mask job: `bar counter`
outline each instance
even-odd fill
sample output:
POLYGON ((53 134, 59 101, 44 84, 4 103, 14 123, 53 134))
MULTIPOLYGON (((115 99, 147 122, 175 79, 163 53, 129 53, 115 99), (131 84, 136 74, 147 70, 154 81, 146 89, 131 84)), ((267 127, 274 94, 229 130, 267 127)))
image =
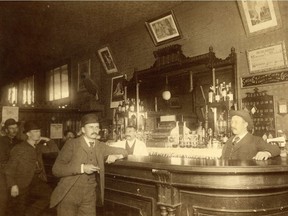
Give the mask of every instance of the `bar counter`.
POLYGON ((286 158, 277 157, 264 161, 246 160, 248 161, 195 158, 150 156, 142 157, 128 156, 128 158, 106 166, 105 175, 106 180, 105 185, 105 207, 107 215, 111 215, 116 212, 118 213, 113 215, 135 215, 160 216, 169 215, 202 216, 223 215, 227 216, 274 215, 288 215, 288 167, 286 158))

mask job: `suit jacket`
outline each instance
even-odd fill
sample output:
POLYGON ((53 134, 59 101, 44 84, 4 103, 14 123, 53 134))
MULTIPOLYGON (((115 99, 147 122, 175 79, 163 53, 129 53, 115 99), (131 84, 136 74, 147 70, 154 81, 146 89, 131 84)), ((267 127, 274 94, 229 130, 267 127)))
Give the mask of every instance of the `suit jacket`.
POLYGON ((7 136, 0 136, 0 164, 6 164, 9 158, 10 152, 13 147, 17 144, 23 141, 19 140, 16 138, 11 139, 7 136))
MULTIPOLYGON (((86 163, 88 155, 88 147, 83 136, 67 141, 62 149, 59 154, 56 160, 52 169, 53 174, 57 177, 61 178, 57 186, 53 192, 51 197, 50 204, 51 208, 57 205, 65 196, 78 179, 83 173, 81 173, 81 164, 86 163)), ((101 198, 100 202, 103 203, 104 199, 104 157, 108 155, 115 154, 121 154, 125 157, 127 156, 127 152, 123 149, 110 147, 96 140, 94 149, 96 154, 96 158, 100 169, 100 186, 101 198)))
POLYGON ((46 181, 46 177, 43 165, 42 158, 42 153, 46 152, 57 152, 58 149, 55 149, 53 146, 54 141, 51 140, 45 144, 47 145, 40 144, 42 143, 37 144, 36 148, 32 147, 27 141, 23 141, 22 143, 18 144, 11 150, 10 155, 5 171, 7 183, 7 186, 10 187, 14 185, 18 185, 20 193, 26 188, 30 185, 35 174, 36 170, 36 162, 38 162, 39 168, 43 170, 38 174, 40 178, 44 181, 46 181))
MULTIPOLYGON (((149 154, 145 143, 138 139, 136 139, 133 155, 142 156, 148 156, 149 154)), ((126 145, 126 140, 121 140, 123 141, 120 141, 110 144, 110 146, 115 147, 121 148, 125 149, 126 145)))
POLYGON ((225 144, 222 151, 222 158, 225 159, 234 159, 247 160, 251 159, 260 151, 267 151, 271 153, 272 157, 280 154, 280 150, 278 146, 267 143, 260 137, 255 136, 249 133, 247 133, 242 139, 233 146, 232 141, 233 140, 235 136, 229 138, 227 142, 225 144))

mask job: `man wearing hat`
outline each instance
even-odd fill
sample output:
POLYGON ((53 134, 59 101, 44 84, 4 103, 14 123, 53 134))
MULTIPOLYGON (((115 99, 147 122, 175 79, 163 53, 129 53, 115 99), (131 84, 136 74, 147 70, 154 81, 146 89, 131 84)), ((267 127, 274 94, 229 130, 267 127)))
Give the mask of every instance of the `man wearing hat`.
POLYGON ((100 130, 98 118, 95 114, 86 114, 81 119, 81 127, 82 135, 77 138, 69 140, 65 143, 54 164, 52 171, 54 175, 61 178, 60 181, 51 196, 50 207, 53 207, 57 206, 57 215, 61 216, 75 215, 96 216, 96 194, 100 199, 100 203, 103 203, 104 199, 104 157, 109 155, 106 162, 110 163, 127 156, 127 152, 123 149, 110 147, 99 141, 97 139, 100 130), (96 193, 96 186, 100 188, 99 192, 96 193), (95 181, 99 177, 101 181, 95 181))
POLYGON ((4 123, 3 130, 4 128, 5 136, 0 136, 0 216, 5 216, 5 212, 7 203, 8 193, 7 189, 5 173, 4 174, 4 169, 7 163, 11 149, 18 143, 22 141, 16 138, 16 137, 18 133, 18 122, 11 118, 8 118, 4 123))
POLYGON ((242 110, 237 111, 231 111, 231 129, 234 135, 228 139, 222 151, 222 159, 234 159, 247 160, 251 159, 260 160, 267 160, 268 158, 280 155, 280 150, 278 146, 267 143, 260 137, 255 136, 248 132, 250 130, 253 128, 253 121, 248 111, 242 110))
POLYGON ((11 200, 9 202, 9 206, 7 215, 15 215, 19 216, 23 215, 41 215, 45 209, 49 206, 49 201, 52 190, 46 182, 46 178, 42 158, 42 152, 58 152, 57 146, 53 141, 45 137, 41 137, 41 131, 39 126, 34 121, 27 121, 24 125, 24 132, 27 136, 27 140, 17 145, 11 150, 10 157, 7 164, 5 172, 6 174, 7 185, 10 191, 11 200), (26 206, 28 199, 30 205, 26 206), (33 200, 30 198, 37 198, 33 200))

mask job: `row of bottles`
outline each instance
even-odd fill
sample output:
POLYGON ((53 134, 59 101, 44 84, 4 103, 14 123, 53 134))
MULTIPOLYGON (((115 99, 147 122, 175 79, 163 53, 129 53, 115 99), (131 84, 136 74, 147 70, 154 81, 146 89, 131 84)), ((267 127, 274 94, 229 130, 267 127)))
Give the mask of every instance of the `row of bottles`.
POLYGON ((231 83, 227 84, 225 82, 219 83, 218 79, 216 79, 216 83, 215 86, 211 86, 209 90, 208 97, 208 102, 210 103, 224 101, 233 101, 234 99, 231 83))
POLYGON ((199 147, 199 145, 201 145, 205 144, 205 139, 206 135, 205 128, 202 127, 202 122, 196 131, 192 131, 186 126, 186 122, 184 120, 183 125, 183 127, 179 126, 179 122, 177 121, 175 127, 171 130, 170 135, 168 138, 168 146, 171 147, 182 147, 180 148, 189 147, 199 147))
POLYGON ((167 147, 171 147, 178 148, 176 147, 185 148, 183 147, 190 148, 201 148, 205 147, 210 148, 221 148, 224 143, 228 140, 228 137, 226 131, 222 131, 216 135, 213 131, 211 127, 206 131, 204 127, 202 126, 202 122, 199 122, 199 126, 198 127, 195 131, 191 131, 186 125, 186 124, 185 120, 183 123, 183 127, 179 126, 179 122, 177 121, 175 127, 171 130, 170 135, 169 137, 168 135, 168 142, 167 147))
MULTIPOLYGON (((128 97, 126 101, 124 100, 120 102, 119 103, 118 107, 117 108, 117 112, 119 113, 130 112, 128 111, 132 112, 135 112, 137 109, 136 99, 135 98, 131 98, 130 100, 128 97)), ((144 110, 144 105, 143 101, 139 100, 139 112, 144 112, 145 108, 144 110)))

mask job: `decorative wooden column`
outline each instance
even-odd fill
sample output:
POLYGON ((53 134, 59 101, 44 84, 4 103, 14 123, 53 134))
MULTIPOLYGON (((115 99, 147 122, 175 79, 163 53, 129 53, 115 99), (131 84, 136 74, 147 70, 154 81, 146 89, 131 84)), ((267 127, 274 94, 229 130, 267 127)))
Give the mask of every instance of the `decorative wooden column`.
POLYGON ((171 179, 171 174, 170 172, 166 170, 162 170, 152 169, 152 173, 157 180, 158 181, 157 185, 158 195, 158 199, 157 204, 160 209, 161 215, 162 216, 176 216, 176 211, 181 204, 180 199, 179 189, 176 188, 172 186, 171 179))

